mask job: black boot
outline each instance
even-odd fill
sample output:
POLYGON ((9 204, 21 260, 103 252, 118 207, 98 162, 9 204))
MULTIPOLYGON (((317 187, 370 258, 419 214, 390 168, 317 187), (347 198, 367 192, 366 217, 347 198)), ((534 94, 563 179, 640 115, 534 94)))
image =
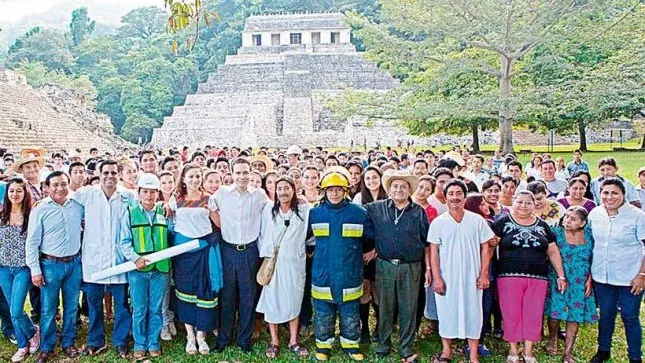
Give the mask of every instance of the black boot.
POLYGON ((369 325, 369 302, 364 304, 360 304, 359 310, 361 323, 361 343, 366 344, 370 344, 371 342, 370 332, 369 325))
POLYGON ((630 358, 629 361, 629 363, 642 363, 642 359, 634 359, 630 358))
POLYGON ((608 351, 603 351, 599 350, 592 358, 590 362, 591 363, 603 363, 609 360, 610 356, 610 352, 608 351))

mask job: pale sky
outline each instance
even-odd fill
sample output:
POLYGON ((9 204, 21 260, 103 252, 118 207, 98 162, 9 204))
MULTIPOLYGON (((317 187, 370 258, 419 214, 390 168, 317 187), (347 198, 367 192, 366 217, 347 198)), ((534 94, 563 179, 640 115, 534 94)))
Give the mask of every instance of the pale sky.
MULTIPOLYGON (((0 23, 12 23, 19 20, 25 16, 34 13, 38 13, 46 11, 56 5, 67 2, 69 0, 0 0, 0 23)), ((109 4, 131 4, 137 6, 144 6, 155 5, 163 8, 164 0, 101 0, 101 2, 109 4)), ((85 1, 79 1, 81 6, 85 1)))

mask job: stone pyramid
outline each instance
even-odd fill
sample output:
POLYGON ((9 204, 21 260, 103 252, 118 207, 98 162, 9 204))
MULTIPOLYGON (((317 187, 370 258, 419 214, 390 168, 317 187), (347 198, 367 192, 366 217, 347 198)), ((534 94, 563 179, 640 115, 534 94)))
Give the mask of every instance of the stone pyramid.
POLYGON ((97 147, 101 152, 112 151, 119 147, 131 146, 127 142, 113 134, 113 127, 108 117, 97 113, 90 109, 81 95, 74 91, 55 85, 46 85, 39 89, 35 89, 27 85, 25 77, 12 71, 0 69, 0 145, 7 148, 15 153, 24 147, 40 146, 51 152, 63 149, 70 151, 74 148, 79 148, 86 154, 91 147, 97 147))
POLYGON ((163 126, 153 131, 152 145, 163 148, 181 146, 202 147, 206 145, 225 146, 238 145, 244 147, 300 145, 345 146, 351 143, 361 144, 365 141, 373 143, 384 134, 394 137, 406 134, 402 130, 389 125, 374 128, 335 119, 318 99, 316 94, 335 94, 346 88, 350 88, 380 92, 398 87, 398 81, 378 69, 375 64, 362 57, 350 42, 350 30, 339 13, 319 14, 290 14, 251 16, 245 22, 242 45, 237 55, 230 56, 206 82, 199 85, 197 93, 188 96, 184 105, 175 107, 171 116, 166 117, 163 126))

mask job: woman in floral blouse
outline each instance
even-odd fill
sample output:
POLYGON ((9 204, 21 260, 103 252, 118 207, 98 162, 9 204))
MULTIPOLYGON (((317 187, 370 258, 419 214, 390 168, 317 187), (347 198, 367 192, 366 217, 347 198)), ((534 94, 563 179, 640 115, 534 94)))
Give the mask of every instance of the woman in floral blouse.
POLYGON ((12 357, 12 362, 19 362, 23 360, 29 355, 37 352, 40 344, 40 335, 38 326, 34 324, 24 310, 24 305, 27 294, 31 286, 31 273, 26 264, 25 246, 32 199, 25 180, 21 178, 14 178, 9 181, 0 214, 0 286, 10 305, 11 319, 15 329, 18 349, 12 357))

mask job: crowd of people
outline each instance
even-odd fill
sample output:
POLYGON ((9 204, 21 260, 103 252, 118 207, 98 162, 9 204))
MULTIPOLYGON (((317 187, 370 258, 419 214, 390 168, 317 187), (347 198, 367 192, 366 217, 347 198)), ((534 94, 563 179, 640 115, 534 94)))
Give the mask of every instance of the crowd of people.
POLYGON ((398 354, 402 363, 418 362, 420 353, 414 351, 414 342, 437 333, 443 343, 441 352, 425 352, 434 363, 453 361, 453 340, 463 341, 463 350, 472 363, 492 354, 485 342, 499 338, 508 343, 506 363, 537 362, 533 346, 545 336, 548 355, 561 355, 563 363, 576 363, 575 342, 580 324, 597 324, 597 351, 590 362, 608 362, 618 311, 624 324, 629 362, 641 362, 643 333, 640 314, 645 282, 645 166, 638 171, 638 186, 620 174, 616 160, 607 156, 598 162, 599 177, 593 178, 580 150, 576 150, 571 161, 536 153, 525 166, 512 155, 475 155, 460 147, 438 152, 410 147, 400 154, 396 149, 334 151, 293 145, 285 149, 248 149, 207 146, 203 149, 135 150, 100 154, 98 149, 47 152, 39 148, 27 148, 13 154, 1 149, 0 202, 0 319, 3 335, 18 347, 11 360, 16 363, 35 353, 39 363, 52 361, 59 340, 63 357, 96 356, 106 350, 106 320, 113 320, 111 342, 119 358, 139 360, 163 356, 160 342, 174 340, 178 330, 185 330, 185 354, 217 354, 235 344, 247 354, 262 330, 268 330, 267 359, 277 358, 283 350, 294 357, 328 361, 335 345, 338 320, 341 352, 350 360, 364 361, 365 345, 374 344, 377 359, 391 354, 393 331, 398 330, 398 354), (191 249, 152 263, 153 254, 188 243, 191 249), (76 349, 78 325, 87 323, 87 337, 82 349, 76 349), (130 272, 105 276, 107 270, 126 263, 135 265, 130 272), (288 325, 288 344, 280 344, 279 326, 288 325), (316 351, 310 353, 302 342, 313 335, 316 351), (29 297, 30 315, 24 308, 29 297))

